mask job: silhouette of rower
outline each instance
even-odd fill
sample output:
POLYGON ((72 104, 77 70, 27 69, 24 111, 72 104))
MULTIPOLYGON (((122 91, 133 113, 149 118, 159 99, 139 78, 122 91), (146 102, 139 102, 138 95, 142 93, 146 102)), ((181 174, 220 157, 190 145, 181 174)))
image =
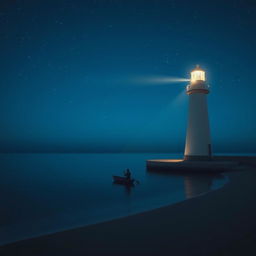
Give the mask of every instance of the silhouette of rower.
POLYGON ((131 180, 131 173, 129 169, 126 169, 125 173, 124 171, 124 176, 125 176, 127 180, 131 180))

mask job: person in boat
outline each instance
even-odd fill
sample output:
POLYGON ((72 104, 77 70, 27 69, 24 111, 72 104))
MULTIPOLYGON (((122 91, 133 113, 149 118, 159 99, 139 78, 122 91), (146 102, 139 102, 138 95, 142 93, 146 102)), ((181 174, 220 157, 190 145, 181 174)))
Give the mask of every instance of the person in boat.
POLYGON ((127 180, 131 180, 131 173, 129 169, 128 169, 124 172, 124 176, 125 176, 127 180))

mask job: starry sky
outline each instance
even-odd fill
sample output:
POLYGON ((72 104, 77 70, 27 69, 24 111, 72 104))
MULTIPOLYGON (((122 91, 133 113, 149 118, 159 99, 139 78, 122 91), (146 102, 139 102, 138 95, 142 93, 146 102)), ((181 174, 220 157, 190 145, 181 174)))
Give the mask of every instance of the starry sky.
POLYGON ((256 2, 252 0, 202 1, 168 0, 36 0, 0 0, 0 72, 1 76, 0 91, 0 152, 175 152, 184 152, 188 107, 188 96, 184 93, 187 82, 167 83, 158 82, 163 78, 170 77, 189 78, 189 72, 198 64, 205 69, 211 92, 208 97, 213 152, 256 153, 256 104, 255 100, 256 88, 255 76, 256 60, 256 2))

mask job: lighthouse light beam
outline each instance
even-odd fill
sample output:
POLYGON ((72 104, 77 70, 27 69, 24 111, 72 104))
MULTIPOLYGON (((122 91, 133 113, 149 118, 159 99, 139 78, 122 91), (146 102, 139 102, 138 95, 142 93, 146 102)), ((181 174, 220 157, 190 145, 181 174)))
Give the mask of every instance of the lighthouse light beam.
POLYGON ((150 85, 167 84, 174 84, 188 82, 190 81, 190 79, 177 77, 161 76, 146 76, 142 77, 138 77, 134 79, 133 80, 134 83, 144 85, 150 85))

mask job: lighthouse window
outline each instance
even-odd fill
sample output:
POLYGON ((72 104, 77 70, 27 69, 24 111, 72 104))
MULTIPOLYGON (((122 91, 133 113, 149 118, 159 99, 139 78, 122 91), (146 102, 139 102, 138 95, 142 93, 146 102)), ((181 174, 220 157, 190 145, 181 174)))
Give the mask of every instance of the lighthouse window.
POLYGON ((191 74, 191 80, 192 82, 200 80, 205 81, 205 72, 201 70, 194 70, 196 71, 192 71, 191 74))

